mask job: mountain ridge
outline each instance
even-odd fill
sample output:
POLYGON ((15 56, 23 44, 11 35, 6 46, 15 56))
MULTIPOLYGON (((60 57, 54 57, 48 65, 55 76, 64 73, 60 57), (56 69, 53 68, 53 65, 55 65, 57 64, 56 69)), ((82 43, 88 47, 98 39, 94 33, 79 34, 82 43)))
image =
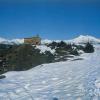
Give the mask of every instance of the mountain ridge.
POLYGON ((57 42, 63 41, 67 43, 73 43, 77 44, 90 42, 93 43, 100 43, 100 39, 97 38, 93 36, 87 35, 79 35, 79 36, 73 39, 65 40, 52 40, 46 39, 42 40, 42 43, 50 43, 54 41, 57 42))
MULTIPOLYGON (((100 43, 100 39, 97 38, 93 36, 87 35, 81 35, 73 39, 67 40, 57 40, 43 39, 41 42, 41 44, 44 44, 54 42, 52 41, 58 42, 63 41, 67 43, 84 43, 88 42, 95 43, 100 43)), ((0 37, 0 44, 23 44, 24 43, 24 39, 23 38, 21 39, 11 39, 11 40, 0 37)))

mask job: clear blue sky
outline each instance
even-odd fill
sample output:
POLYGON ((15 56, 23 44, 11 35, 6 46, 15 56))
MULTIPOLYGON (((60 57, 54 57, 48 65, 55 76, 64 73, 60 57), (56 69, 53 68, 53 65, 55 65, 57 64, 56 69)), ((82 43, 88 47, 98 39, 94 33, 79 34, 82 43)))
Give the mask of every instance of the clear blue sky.
POLYGON ((55 39, 70 39, 76 37, 81 34, 86 35, 92 35, 97 37, 100 38, 100 0, 57 0, 0 0, 0 37, 9 38, 20 38, 34 36, 32 35, 39 34, 42 38, 55 39))

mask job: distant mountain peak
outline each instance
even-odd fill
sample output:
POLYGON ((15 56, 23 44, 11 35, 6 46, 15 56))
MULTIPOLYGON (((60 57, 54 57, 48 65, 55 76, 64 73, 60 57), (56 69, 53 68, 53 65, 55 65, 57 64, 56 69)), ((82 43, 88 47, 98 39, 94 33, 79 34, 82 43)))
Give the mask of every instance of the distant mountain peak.
POLYGON ((11 40, 0 37, 0 44, 20 44, 24 43, 24 39, 13 39, 11 40))
POLYGON ((5 41, 7 40, 1 37, 0 38, 0 42, 5 41))
MULTIPOLYGON (((100 39, 98 39, 95 37, 88 35, 79 35, 79 36, 73 39, 69 40, 63 40, 64 41, 67 43, 85 43, 89 42, 94 43, 100 43, 100 39)), ((0 44, 23 44, 24 43, 24 39, 13 39, 11 40, 0 37, 0 44)), ((41 44, 46 44, 49 43, 47 44, 54 42, 52 41, 58 42, 62 41, 60 40, 55 40, 43 39, 41 42, 41 44)))
POLYGON ((95 43, 100 43, 100 40, 95 37, 88 35, 81 35, 76 38, 71 40, 72 42, 77 43, 84 43, 88 42, 95 43))

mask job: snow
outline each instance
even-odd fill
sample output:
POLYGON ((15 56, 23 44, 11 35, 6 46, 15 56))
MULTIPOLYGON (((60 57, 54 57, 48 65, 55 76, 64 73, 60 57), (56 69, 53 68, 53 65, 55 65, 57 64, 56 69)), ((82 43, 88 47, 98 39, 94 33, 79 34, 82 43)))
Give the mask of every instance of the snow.
POLYGON ((45 53, 45 51, 50 51, 53 55, 55 53, 55 49, 50 49, 52 48, 45 46, 47 45, 37 45, 36 48, 39 49, 40 49, 40 53, 45 53))
POLYGON ((9 40, 4 39, 6 38, 1 38, 0 36, 0 43, 3 44, 9 44, 10 43, 9 40))
MULTIPOLYGON (((69 40, 52 40, 46 39, 42 39, 41 42, 42 45, 52 43, 53 41, 58 42, 65 41, 63 42, 69 43, 73 43, 77 44, 82 43, 80 44, 84 43, 89 42, 89 41, 95 44, 98 43, 100 43, 100 39, 98 39, 92 36, 86 35, 87 36, 81 35, 77 37, 77 38, 69 40)), ((23 44, 24 43, 24 39, 13 39, 9 40, 9 39, 0 38, 0 43, 7 44, 14 44, 12 43, 17 44, 23 44)))
POLYGON ((53 42, 54 41, 47 39, 45 39, 41 41, 41 44, 48 44, 53 42))
MULTIPOLYGON (((94 44, 99 43, 100 43, 100 39, 98 39, 92 36, 86 35, 81 35, 73 39, 69 40, 62 40, 63 41, 67 43, 71 43, 80 44, 90 42, 94 44)), ((57 42, 61 42, 61 40, 51 40, 45 39, 43 41, 42 39, 42 44, 48 44, 53 42, 53 41, 57 42)))
POLYGON ((6 41, 6 39, 0 37, 0 42, 6 41))
POLYGON ((97 43, 99 44, 100 43, 100 39, 98 39, 92 36, 86 35, 81 35, 73 39, 69 40, 65 40, 66 43, 70 43, 81 44, 85 43, 90 42, 94 44, 98 44, 97 43))
POLYGON ((85 52, 82 50, 78 50, 78 51, 79 54, 83 54, 85 52))
POLYGON ((13 39, 9 42, 13 43, 18 44, 23 44, 24 43, 24 39, 13 39))
POLYGON ((11 40, 3 38, 0 38, 0 43, 3 44, 23 44, 24 43, 24 39, 11 39, 11 40))
POLYGON ((100 100, 100 45, 96 45, 95 48, 95 52, 93 53, 84 53, 80 56, 77 56, 77 58, 79 57, 83 58, 83 60, 79 60, 71 61, 71 60, 63 62, 59 62, 48 64, 46 64, 40 65, 34 68, 27 71, 15 72, 14 71, 5 73, 6 77, 5 79, 1 79, 0 82, 0 100, 53 100, 53 98, 58 98, 58 100, 100 100))
POLYGON ((41 41, 41 44, 49 44, 53 42, 53 41, 56 42, 61 42, 63 40, 53 40, 45 39, 41 41))
POLYGON ((92 36, 86 35, 87 36, 81 35, 80 36, 74 39, 70 40, 68 40, 68 42, 77 43, 77 44, 80 43, 85 43, 89 42, 94 43, 100 43, 100 39, 98 39, 92 36))

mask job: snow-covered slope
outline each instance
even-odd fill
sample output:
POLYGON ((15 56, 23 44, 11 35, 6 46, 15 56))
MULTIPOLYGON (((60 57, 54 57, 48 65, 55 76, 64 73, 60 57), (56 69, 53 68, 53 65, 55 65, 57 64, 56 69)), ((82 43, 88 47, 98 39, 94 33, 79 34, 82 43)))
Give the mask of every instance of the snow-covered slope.
POLYGON ((55 53, 55 49, 50 49, 52 48, 45 46, 47 45, 37 45, 36 48, 40 50, 40 53, 45 53, 45 51, 50 51, 53 55, 55 53))
POLYGON ((54 97, 58 98, 58 100, 100 100, 100 45, 98 45, 97 47, 96 45, 96 50, 94 53, 86 54, 82 54, 80 57, 84 59, 82 60, 68 61, 64 62, 60 62, 48 64, 44 64, 36 67, 27 71, 19 72, 9 72, 4 75, 8 76, 4 79, 0 80, 0 100, 53 100, 54 97))

